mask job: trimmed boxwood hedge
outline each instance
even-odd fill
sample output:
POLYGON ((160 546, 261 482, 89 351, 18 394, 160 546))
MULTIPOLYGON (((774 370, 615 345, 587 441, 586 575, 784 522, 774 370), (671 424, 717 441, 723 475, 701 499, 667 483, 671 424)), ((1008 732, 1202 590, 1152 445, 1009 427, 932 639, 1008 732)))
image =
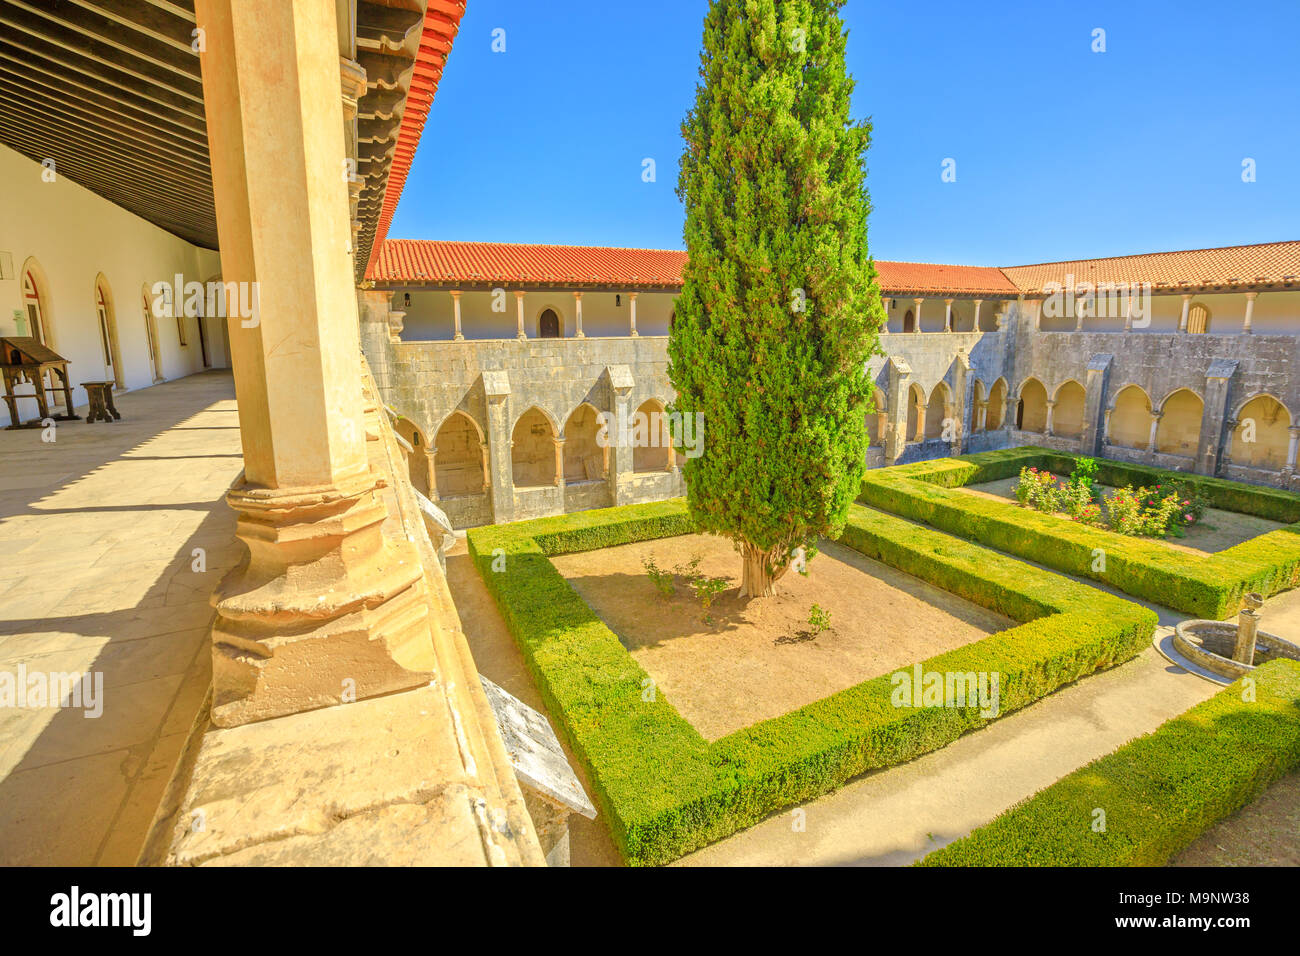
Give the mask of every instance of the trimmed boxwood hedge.
POLYGON ((1242 594, 1253 590, 1268 596, 1300 584, 1300 494, 1101 459, 1098 480, 1107 485, 1150 485, 1175 479, 1192 482, 1208 499, 1212 507, 1293 523, 1205 558, 1175 549, 1159 541, 1125 536, 1060 517, 952 490, 961 486, 1012 477, 1029 465, 1063 474, 1071 471, 1076 457, 1032 446, 871 470, 864 476, 859 501, 1059 570, 1103 581, 1131 595, 1200 617, 1220 619, 1238 611, 1242 594), (1093 571, 1097 549, 1104 552, 1104 570, 1093 571))
MULTIPOLYGON (((777 718, 763 721, 709 744, 660 693, 643 700, 646 673, 547 558, 551 555, 693 532, 681 499, 475 529, 468 533, 469 550, 523 655, 547 706, 591 780, 596 800, 627 863, 638 865, 663 864, 753 824, 772 813, 830 791, 856 775, 931 752, 986 722, 976 707, 900 709, 892 705, 889 674, 864 682, 777 718)), ((925 671, 1000 673, 1000 714, 1010 712, 1086 675, 1134 657, 1150 641, 1157 615, 1139 605, 918 525, 855 504, 841 543, 1019 621, 1020 625, 922 662, 925 671)))
POLYGON ((1161 866, 1212 825, 1256 798, 1272 781, 1300 765, 1300 662, 1278 659, 1261 666, 1253 673, 1255 700, 1243 700, 1245 678, 1146 735, 1072 773, 967 836, 929 854, 918 866, 1161 866), (1095 809, 1105 811, 1105 832, 1092 831, 1095 809))

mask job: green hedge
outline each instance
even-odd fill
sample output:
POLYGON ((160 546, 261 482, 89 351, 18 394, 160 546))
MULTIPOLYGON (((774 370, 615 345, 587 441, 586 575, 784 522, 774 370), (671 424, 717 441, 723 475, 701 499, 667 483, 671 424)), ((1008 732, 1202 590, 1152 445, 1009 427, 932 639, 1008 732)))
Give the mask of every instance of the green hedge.
MULTIPOLYGON (((905 709, 892 705, 889 674, 869 680, 777 718, 763 721, 709 744, 660 693, 651 702, 641 699, 646 673, 548 560, 549 555, 691 532, 684 504, 678 500, 470 530, 469 552, 494 597, 561 732, 588 771, 598 805, 624 858, 634 866, 666 863, 784 809, 832 790, 856 775, 937 749, 993 718, 980 717, 978 707, 905 709)), ((1024 623, 923 662, 925 671, 1000 673, 1000 715, 1022 707, 1079 678, 1135 656, 1150 640, 1157 615, 1135 604, 943 534, 854 505, 842 543, 1024 623)))
MULTIPOLYGON (((1042 448, 1026 447, 872 470, 864 477, 859 501, 1059 570, 1103 581, 1129 594, 1200 617, 1220 619, 1238 610, 1243 593, 1255 590, 1267 596, 1300 584, 1300 523, 1270 532, 1207 557, 1190 554, 1155 540, 1125 536, 1060 517, 953 490, 962 486, 1014 476, 1027 465, 1067 474, 1073 467, 1074 457, 1042 448), (1104 570, 1094 570, 1098 548, 1104 553, 1104 570)), ((1151 484, 1176 478, 1191 481, 1206 494, 1214 507, 1295 522, 1300 515, 1300 494, 1134 465, 1101 460, 1100 479, 1107 484, 1151 484)))
POLYGON ((1244 701, 1242 680, 1147 735, 1065 777, 965 837, 928 855, 919 866, 1161 866, 1207 829, 1254 799, 1275 779, 1300 765, 1300 661, 1274 660, 1254 672, 1255 700, 1244 701), (1092 831, 1095 809, 1105 811, 1105 832, 1092 831))

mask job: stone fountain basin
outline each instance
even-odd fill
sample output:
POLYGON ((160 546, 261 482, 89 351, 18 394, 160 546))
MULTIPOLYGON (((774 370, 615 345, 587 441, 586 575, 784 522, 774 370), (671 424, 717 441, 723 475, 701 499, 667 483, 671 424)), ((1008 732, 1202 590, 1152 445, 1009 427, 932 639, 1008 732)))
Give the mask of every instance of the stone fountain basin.
POLYGON ((1262 630, 1257 632, 1254 666, 1245 665, 1232 659, 1239 626, 1232 622, 1196 619, 1176 624, 1173 640, 1175 647, 1190 660, 1218 674, 1235 679, 1250 673, 1259 665, 1277 658, 1286 658, 1300 662, 1300 647, 1282 638, 1262 630))

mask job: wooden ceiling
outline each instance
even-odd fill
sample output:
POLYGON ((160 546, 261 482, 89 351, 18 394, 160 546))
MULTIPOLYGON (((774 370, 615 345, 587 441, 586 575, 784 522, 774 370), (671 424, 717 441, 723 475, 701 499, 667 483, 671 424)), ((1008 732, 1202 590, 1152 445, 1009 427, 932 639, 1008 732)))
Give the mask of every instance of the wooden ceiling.
POLYGON ((193 0, 0 0, 0 141, 37 162, 54 161, 56 172, 196 245, 216 249, 217 241, 199 58, 193 49, 195 22, 193 0))
MULTIPOLYGON (((195 50, 195 0, 0 0, 0 142, 38 162, 54 161, 56 172, 168 231, 204 248, 218 248, 199 55, 195 50)), ((356 269, 360 281, 376 237, 391 215, 450 43, 464 9, 464 0, 358 0, 355 7, 357 59, 366 72, 366 89, 360 99, 355 147, 358 164, 356 269), (418 86, 418 103, 403 123, 412 86, 418 86), (396 155, 400 169, 391 191, 389 179, 396 155)))

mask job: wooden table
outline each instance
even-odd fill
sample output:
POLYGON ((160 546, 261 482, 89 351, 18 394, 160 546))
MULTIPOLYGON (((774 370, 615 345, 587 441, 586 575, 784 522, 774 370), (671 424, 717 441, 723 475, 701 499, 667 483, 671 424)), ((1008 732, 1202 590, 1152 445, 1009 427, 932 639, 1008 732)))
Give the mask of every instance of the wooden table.
POLYGON ((86 422, 91 423, 101 420, 107 422, 121 419, 121 415, 115 407, 112 393, 116 383, 112 381, 102 381, 100 382, 83 382, 82 387, 87 391, 89 407, 86 422))

